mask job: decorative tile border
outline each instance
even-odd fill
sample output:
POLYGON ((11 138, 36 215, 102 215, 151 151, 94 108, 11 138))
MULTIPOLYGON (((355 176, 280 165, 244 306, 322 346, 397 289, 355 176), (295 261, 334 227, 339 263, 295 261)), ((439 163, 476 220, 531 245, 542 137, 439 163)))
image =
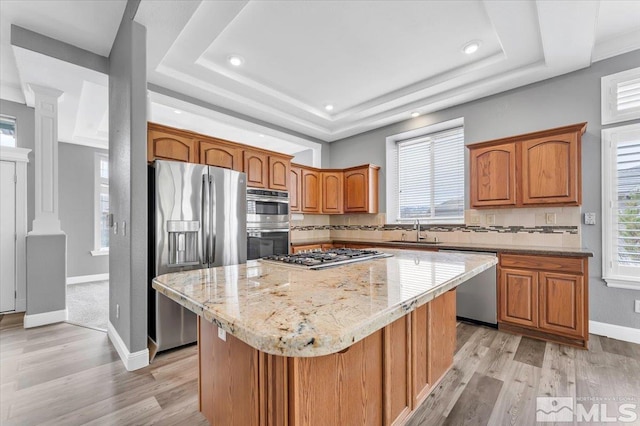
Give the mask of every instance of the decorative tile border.
MULTIPOLYGON (((572 234, 576 235, 580 232, 578 226, 536 226, 532 227, 518 226, 489 226, 485 227, 479 226, 453 225, 421 225, 421 230, 433 232, 457 232, 500 233, 527 233, 556 234, 572 234)), ((409 224, 386 224, 382 225, 326 225, 294 226, 290 227, 292 231, 342 230, 351 231, 383 231, 406 230, 413 230, 413 225, 409 224)))

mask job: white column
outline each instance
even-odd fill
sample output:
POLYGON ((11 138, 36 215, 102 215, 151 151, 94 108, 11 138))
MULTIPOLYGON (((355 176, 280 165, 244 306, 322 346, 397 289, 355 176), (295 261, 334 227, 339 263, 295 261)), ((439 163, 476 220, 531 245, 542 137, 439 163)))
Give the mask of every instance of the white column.
POLYGON ((58 90, 29 83, 28 87, 34 94, 35 118, 35 217, 33 223, 33 228, 30 234, 40 235, 45 234, 58 234, 62 233, 59 220, 58 197, 58 101, 63 92, 58 90))

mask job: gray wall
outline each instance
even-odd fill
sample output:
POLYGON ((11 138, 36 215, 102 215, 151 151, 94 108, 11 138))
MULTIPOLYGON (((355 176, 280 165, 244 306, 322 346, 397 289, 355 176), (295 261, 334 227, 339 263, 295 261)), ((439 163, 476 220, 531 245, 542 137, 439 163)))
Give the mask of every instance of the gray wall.
POLYGON ((67 234, 67 276, 70 277, 108 273, 109 269, 108 256, 92 256, 90 251, 95 249, 94 239, 95 219, 95 163, 96 153, 108 155, 108 151, 100 149, 60 142, 58 155, 59 167, 59 212, 62 230, 67 234))
MULTIPOLYGON (((596 63, 589 68, 434 113, 381 128, 332 143, 330 153, 331 167, 343 167, 369 162, 382 166, 380 184, 380 209, 384 213, 386 205, 385 138, 404 131, 460 117, 464 117, 465 143, 471 143, 586 121, 588 125, 582 145, 583 193, 582 212, 595 212, 601 216, 601 146, 600 77, 636 67, 640 62, 640 51, 636 51, 596 63)), ((582 245, 594 251, 595 257, 589 261, 590 275, 590 320, 632 327, 640 328, 640 315, 633 312, 633 299, 640 299, 639 291, 608 288, 601 279, 601 258, 602 254, 601 219, 597 226, 582 225, 582 245)), ((467 177, 465 194, 469 194, 467 177)), ((465 162, 468 167, 468 153, 465 162)), ((468 196, 465 204, 469 205, 468 196)))
POLYGON ((146 28, 132 20, 139 2, 129 0, 109 57, 109 156, 110 178, 110 211, 118 225, 118 234, 111 233, 109 262, 110 278, 110 306, 109 319, 131 353, 146 349, 147 345, 147 202, 146 115, 146 28), (116 318, 116 305, 120 305, 120 317, 116 318), (126 223, 126 235, 122 232, 126 223))
POLYGON ((24 104, 17 103, 5 100, 0 100, 0 114, 16 118, 17 138, 17 146, 23 148, 31 149, 29 156, 29 163, 27 167, 27 225, 28 231, 32 230, 32 225, 35 215, 35 164, 34 166, 35 156, 34 150, 35 142, 35 112, 34 108, 28 107, 24 104))

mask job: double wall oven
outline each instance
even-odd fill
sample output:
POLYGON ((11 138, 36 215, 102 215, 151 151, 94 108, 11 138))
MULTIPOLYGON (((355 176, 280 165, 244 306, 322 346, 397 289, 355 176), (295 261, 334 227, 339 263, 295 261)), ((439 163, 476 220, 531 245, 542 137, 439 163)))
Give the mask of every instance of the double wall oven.
POLYGON ((252 260, 276 254, 284 254, 289 252, 289 192, 247 188, 247 259, 252 260))

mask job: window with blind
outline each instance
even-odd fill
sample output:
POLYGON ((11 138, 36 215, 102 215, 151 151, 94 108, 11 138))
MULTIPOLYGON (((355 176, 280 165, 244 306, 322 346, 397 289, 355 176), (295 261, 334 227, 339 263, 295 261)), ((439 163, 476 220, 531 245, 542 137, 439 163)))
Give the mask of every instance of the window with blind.
POLYGON ((397 141, 394 152, 395 158, 395 176, 394 200, 388 200, 388 212, 396 222, 411 222, 417 219, 425 223, 463 223, 464 219, 464 134, 463 127, 457 127, 452 129, 426 134, 408 139, 397 141))
POLYGON ((640 67, 615 74, 602 77, 601 84, 602 120, 602 124, 611 124, 636 119, 640 119, 640 67))
POLYGON ((95 187, 94 220, 94 242, 95 250, 91 252, 94 255, 103 255, 108 254, 109 250, 109 170, 108 156, 103 154, 96 154, 95 159, 95 179, 94 183, 95 187))
POLYGON ((602 130, 603 210, 604 225, 603 230, 603 277, 609 286, 629 288, 640 288, 640 124, 602 130))

